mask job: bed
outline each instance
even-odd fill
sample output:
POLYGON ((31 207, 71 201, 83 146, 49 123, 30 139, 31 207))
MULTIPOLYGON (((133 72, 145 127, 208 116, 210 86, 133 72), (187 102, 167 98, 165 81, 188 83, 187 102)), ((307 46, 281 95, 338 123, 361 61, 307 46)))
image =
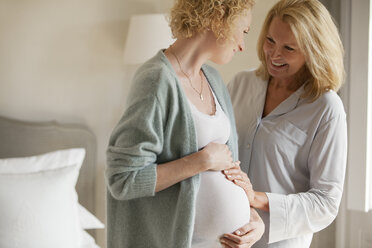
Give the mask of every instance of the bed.
MULTIPOLYGON (((2 215, 8 215, 2 211, 9 211, 14 214, 15 208, 21 203, 8 204, 8 210, 4 206, 4 202, 8 203, 6 196, 10 192, 20 184, 28 180, 36 173, 30 173, 25 177, 19 177, 19 175, 9 174, 9 162, 17 164, 21 163, 26 164, 25 159, 31 156, 42 164, 46 159, 45 157, 35 157, 36 155, 53 154, 46 158, 50 160, 52 155, 59 158, 66 156, 66 151, 71 158, 71 152, 80 154, 84 153, 79 166, 78 179, 77 178, 76 189, 79 204, 70 211, 78 211, 77 215, 73 218, 79 218, 80 227, 88 231, 89 236, 82 237, 78 236, 79 241, 77 245, 70 246, 69 248, 78 247, 99 247, 92 244, 84 246, 82 240, 89 238, 94 240, 95 236, 94 228, 103 228, 103 224, 98 219, 94 219, 95 209, 95 187, 96 165, 96 140, 94 134, 88 129, 82 125, 68 124, 60 124, 54 121, 48 122, 32 122, 16 120, 0 116, 0 160, 2 161, 3 171, 0 184, 3 188, 0 192, 0 199, 3 210, 0 209, 2 215), (10 186, 4 183, 4 179, 9 181, 10 186), (56 151, 61 152, 55 156, 56 151)), ((8 230, 4 231, 6 226, 0 222, 0 239, 8 239, 9 243, 3 242, 0 246, 4 248, 7 246, 14 248, 17 246, 24 248, 24 244, 21 239, 26 239, 30 230, 24 230, 28 234, 18 236, 23 225, 19 224, 15 228, 16 236, 10 237, 8 230)), ((66 210, 66 206, 57 212, 50 215, 54 218, 64 214, 61 213, 66 210)), ((44 172, 38 176, 41 176, 47 180, 52 180, 54 174, 46 176, 44 172)), ((52 181, 45 185, 51 185, 46 187, 41 187, 42 191, 53 187, 54 181, 52 181)), ((36 192, 34 198, 40 197, 49 193, 42 193, 36 192)), ((41 248, 42 245, 34 243, 26 246, 41 248)), ((55 235, 49 230, 44 230, 49 237, 55 235)), ((38 237, 33 237, 42 242, 38 239, 46 239, 43 233, 38 237)), ((68 234, 64 233, 55 234, 59 238, 68 234)), ((37 227, 39 220, 35 220, 31 219, 37 227)), ((52 247, 63 247, 63 244, 56 244, 52 247)), ((16 222, 22 223, 18 214, 16 222)), ((75 197, 69 192, 68 199, 75 197)), ((61 229, 64 224, 54 225, 61 229)), ((13 223, 15 220, 9 219, 8 221, 13 223)), ((26 224, 29 225, 30 219, 28 219, 26 224)), ((59 193, 60 188, 54 190, 59 193)), ((22 193, 25 189, 18 189, 22 193)), ((33 195, 33 191, 26 196, 33 195)), ((62 167, 57 170, 62 170, 66 167, 62 167)), ((39 209, 45 206, 38 206, 39 209)), ((57 200, 63 196, 58 196, 57 200)), ((61 202, 58 206, 66 202, 61 202)), ((14 198, 23 198, 14 196, 14 198)), ((16 188, 14 192, 18 192, 16 188)), ((57 185, 57 180, 54 179, 57 185)), ((20 193, 13 193, 17 195, 20 193)))

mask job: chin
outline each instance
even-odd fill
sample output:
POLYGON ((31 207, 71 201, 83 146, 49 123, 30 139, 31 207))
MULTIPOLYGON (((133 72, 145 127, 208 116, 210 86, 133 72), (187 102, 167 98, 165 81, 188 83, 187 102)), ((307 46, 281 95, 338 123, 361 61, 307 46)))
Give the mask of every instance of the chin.
POLYGON ((230 58, 229 60, 225 60, 220 62, 221 63, 217 63, 217 64, 222 65, 228 64, 231 60, 230 58))
POLYGON ((235 53, 227 51, 222 51, 224 52, 219 51, 218 50, 212 58, 210 58, 210 61, 214 63, 219 65, 223 65, 229 63, 232 59, 235 53))
POLYGON ((217 58, 219 59, 210 60, 213 62, 219 65, 223 65, 229 63, 232 59, 232 55, 231 57, 217 58))

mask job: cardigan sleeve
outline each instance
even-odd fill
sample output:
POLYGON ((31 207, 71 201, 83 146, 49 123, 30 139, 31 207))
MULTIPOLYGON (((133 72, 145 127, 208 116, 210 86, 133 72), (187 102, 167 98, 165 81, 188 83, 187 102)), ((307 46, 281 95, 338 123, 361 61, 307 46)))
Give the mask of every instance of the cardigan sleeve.
POLYGON ((109 191, 114 198, 118 200, 126 200, 155 195, 156 177, 156 166, 157 156, 161 153, 163 145, 163 111, 156 95, 149 94, 140 98, 135 98, 129 105, 122 118, 112 133, 107 151, 107 160, 106 179, 109 191))
POLYGON ((346 165, 347 143, 347 137, 346 120, 345 115, 340 115, 323 124, 318 130, 316 135, 313 140, 308 160, 308 164, 310 176, 310 189, 306 192, 286 195, 271 193, 266 193, 269 199, 270 212, 269 243, 271 243, 319 231, 329 225, 333 221, 337 214, 342 195, 346 165))

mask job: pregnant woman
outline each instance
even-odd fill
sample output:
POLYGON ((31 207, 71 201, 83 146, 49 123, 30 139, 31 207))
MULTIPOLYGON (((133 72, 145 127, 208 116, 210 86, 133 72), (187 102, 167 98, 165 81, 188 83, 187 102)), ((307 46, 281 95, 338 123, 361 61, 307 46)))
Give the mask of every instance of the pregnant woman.
POLYGON ((244 35, 249 32, 251 20, 251 10, 255 0, 218 1, 200 0, 178 0, 173 7, 170 18, 170 26, 177 41, 168 48, 160 51, 152 58, 139 68, 135 75, 125 113, 113 131, 107 152, 107 166, 106 174, 108 189, 107 222, 108 248, 138 247, 173 248, 221 247, 219 239, 223 234, 232 236, 236 242, 240 242, 240 236, 249 232, 253 243, 260 238, 263 232, 263 222, 255 212, 249 208, 248 200, 244 190, 226 179, 221 171, 238 165, 237 137, 233 112, 228 92, 217 71, 204 63, 209 60, 218 64, 228 63, 236 52, 244 50, 244 35), (256 225, 242 226, 250 221, 256 225), (253 211, 251 221, 249 211, 253 211))

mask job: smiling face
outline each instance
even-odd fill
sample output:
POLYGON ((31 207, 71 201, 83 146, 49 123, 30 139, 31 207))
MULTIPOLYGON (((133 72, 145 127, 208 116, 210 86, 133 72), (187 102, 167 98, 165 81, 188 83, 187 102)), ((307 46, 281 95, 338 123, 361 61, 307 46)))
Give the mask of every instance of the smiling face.
POLYGON ((274 17, 271 23, 267 34, 266 39, 263 45, 263 49, 265 56, 268 71, 271 76, 277 79, 292 80, 296 78, 296 74, 304 67, 305 63, 305 56, 300 50, 295 37, 289 25, 277 17, 274 17))
POLYGON ((215 50, 211 59, 214 63, 221 64, 225 64, 231 61, 232 58, 236 52, 245 50, 244 35, 249 33, 252 18, 252 14, 251 10, 243 12, 245 13, 237 18, 234 23, 234 27, 232 35, 232 41, 228 40, 223 44, 216 44, 215 50))

